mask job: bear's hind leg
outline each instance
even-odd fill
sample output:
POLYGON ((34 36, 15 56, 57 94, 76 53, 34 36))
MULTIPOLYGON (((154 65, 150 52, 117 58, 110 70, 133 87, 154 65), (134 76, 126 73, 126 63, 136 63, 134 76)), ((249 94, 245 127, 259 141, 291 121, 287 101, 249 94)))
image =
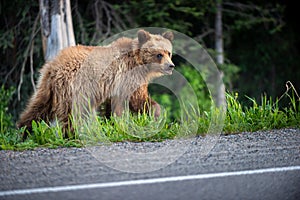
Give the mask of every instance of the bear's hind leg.
POLYGON ((52 95, 50 90, 48 89, 40 89, 42 88, 38 89, 36 93, 30 100, 25 110, 21 115, 19 120, 16 125, 18 129, 19 128, 26 126, 26 128, 22 136, 24 141, 27 137, 29 132, 33 131, 32 130, 32 122, 33 120, 38 121, 44 120, 47 122, 52 119, 51 118, 51 101, 52 95))

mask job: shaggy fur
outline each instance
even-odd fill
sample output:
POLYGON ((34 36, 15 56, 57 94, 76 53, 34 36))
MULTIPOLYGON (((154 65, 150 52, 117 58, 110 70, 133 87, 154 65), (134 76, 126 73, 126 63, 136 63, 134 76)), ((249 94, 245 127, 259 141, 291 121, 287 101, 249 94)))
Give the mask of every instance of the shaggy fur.
MULTIPOLYGON (((130 100, 130 109, 135 112, 143 111, 145 108, 147 112, 152 108, 155 110, 155 115, 158 116, 160 111, 160 106, 148 96, 148 82, 153 78, 172 73, 174 66, 171 60, 172 47, 171 42, 173 35, 171 32, 167 32, 162 35, 153 35, 143 30, 139 30, 137 38, 133 39, 127 38, 121 38, 109 45, 101 47, 77 46, 67 48, 61 51, 58 56, 51 61, 46 63, 42 68, 40 77, 36 93, 32 96, 25 110, 21 115, 16 127, 21 127, 26 126, 30 132, 32 120, 50 122, 56 118, 63 126, 65 132, 73 129, 70 120, 70 116, 83 117, 89 112, 93 112, 103 103, 111 100, 111 108, 112 112, 120 116, 124 109, 124 102, 130 100)), ((27 136, 25 132, 24 137, 27 136)))

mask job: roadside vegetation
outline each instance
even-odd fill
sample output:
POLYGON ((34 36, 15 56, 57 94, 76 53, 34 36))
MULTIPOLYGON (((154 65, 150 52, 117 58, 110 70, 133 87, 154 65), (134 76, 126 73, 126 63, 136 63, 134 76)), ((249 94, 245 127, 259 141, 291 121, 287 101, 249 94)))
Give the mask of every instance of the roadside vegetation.
MULTIPOLYGON (((153 117, 146 114, 130 115, 125 118, 118 118, 112 117, 108 119, 98 116, 93 119, 92 122, 87 122, 81 123, 80 127, 75 127, 75 136, 64 140, 61 128, 58 123, 51 126, 43 122, 33 122, 33 131, 25 141, 22 141, 21 134, 24 130, 22 129, 18 130, 14 128, 14 123, 11 116, 8 111, 8 106, 10 98, 13 93, 13 89, 6 91, 2 86, 0 94, 1 101, 0 108, 0 150, 20 150, 33 149, 39 147, 55 148, 62 147, 82 147, 89 144, 102 143, 129 141, 138 142, 147 141, 154 142, 181 137, 181 132, 184 125, 182 122, 175 120, 169 121, 166 113, 156 121, 153 117), (135 124, 128 130, 128 124, 135 124), (149 127, 152 127, 152 133, 149 127), (144 131, 144 135, 140 134, 144 131)), ((227 93, 227 109, 226 116, 224 121, 223 134, 232 134, 242 132, 251 132, 261 130, 265 130, 285 128, 300 128, 300 98, 292 84, 288 82, 286 92, 279 98, 274 100, 266 95, 262 95, 260 103, 248 96, 249 106, 243 106, 239 100, 238 93, 227 93), (288 106, 281 107, 282 102, 288 106)), ((210 125, 212 109, 206 111, 200 109, 197 121, 198 129, 196 134, 204 136, 210 125)))

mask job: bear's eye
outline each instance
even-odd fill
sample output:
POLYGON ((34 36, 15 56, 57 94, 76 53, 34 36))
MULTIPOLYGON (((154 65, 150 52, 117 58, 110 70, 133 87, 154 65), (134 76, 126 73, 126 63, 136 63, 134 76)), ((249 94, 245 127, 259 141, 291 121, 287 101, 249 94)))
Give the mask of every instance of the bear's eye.
POLYGON ((160 59, 162 59, 163 55, 161 54, 157 54, 157 58, 160 59))
POLYGON ((171 53, 169 52, 168 51, 168 56, 171 57, 171 53))

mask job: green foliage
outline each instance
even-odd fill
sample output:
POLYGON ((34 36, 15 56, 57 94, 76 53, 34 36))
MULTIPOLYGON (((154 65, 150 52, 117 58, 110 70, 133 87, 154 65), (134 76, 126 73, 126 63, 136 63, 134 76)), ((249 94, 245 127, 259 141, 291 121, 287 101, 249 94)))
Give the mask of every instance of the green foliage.
POLYGON ((230 47, 229 55, 234 63, 239 63, 240 72, 239 74, 240 78, 237 80, 233 80, 233 83, 240 93, 250 95, 258 99, 262 93, 266 93, 274 98, 283 93, 285 88, 283 86, 287 80, 294 82, 299 89, 299 84, 298 77, 300 77, 298 53, 297 49, 293 44, 297 43, 293 32, 287 31, 281 34, 274 34, 272 37, 259 29, 252 31, 253 35, 248 35, 246 32, 242 31, 234 35, 234 37, 239 37, 239 41, 233 42, 230 47))
POLYGON ((10 130, 3 133, 0 133, 0 150, 10 150, 25 149, 32 148, 32 145, 23 145, 25 144, 21 141, 20 132, 16 130, 10 129, 10 130), (26 146, 25 147, 25 148, 22 147, 26 146))
POLYGON ((261 2, 261 4, 253 4, 252 1, 243 3, 231 2, 224 2, 223 7, 223 12, 225 16, 226 20, 232 21, 230 28, 236 30, 250 30, 254 27, 261 25, 267 25, 269 29, 268 32, 272 34, 277 32, 281 30, 284 25, 282 18, 285 8, 286 7, 277 3, 273 4, 273 5, 269 3, 261 2))
MULTIPOLYGON (((1 1, 0 4, 1 13, 0 24, 0 57, 1 61, 0 66, 1 71, 0 76, 0 85, 4 84, 8 87, 18 88, 21 76, 23 79, 23 83, 20 92, 21 102, 17 98, 17 91, 13 96, 9 109, 11 114, 13 115, 13 119, 16 120, 19 114, 26 104, 25 100, 27 100, 33 89, 30 79, 30 48, 32 48, 33 69, 35 73, 40 66, 43 60, 42 49, 42 44, 40 34, 38 34, 39 29, 38 16, 39 6, 38 1, 1 1), (35 20, 37 23, 36 29, 34 29, 35 20)), ((37 73, 33 75, 34 78, 39 74, 37 73)))
MULTIPOLYGON (((207 88, 205 81, 204 82, 203 78, 198 71, 189 65, 182 65, 181 67, 180 65, 179 71, 187 80, 193 89, 197 97, 199 109, 202 111, 206 111, 210 110, 211 104, 211 100, 210 95, 207 88)), ((190 94, 186 94, 182 96, 184 96, 188 97, 189 95, 190 94)))
POLYGON ((0 89, 0 150, 3 149, 14 149, 19 145, 21 141, 17 130, 15 130, 14 125, 12 118, 12 115, 8 112, 9 107, 9 103, 11 99, 14 92, 14 88, 5 89, 4 85, 2 85, 0 89))
MULTIPOLYGON (((189 88, 187 84, 191 87, 196 96, 198 102, 198 106, 201 112, 210 110, 211 103, 211 99, 206 84, 201 75, 198 71, 188 64, 181 63, 176 68, 179 73, 183 75, 187 82, 188 83, 181 83, 177 81, 173 81, 174 87, 172 88, 177 88, 180 92, 180 97, 185 99, 182 101, 188 101, 187 97, 191 96, 189 88)), ((172 92, 168 90, 150 86, 150 93, 155 100, 165 108, 168 114, 168 122, 170 123, 175 120, 176 121, 180 121, 181 113, 180 101, 172 92)))
POLYGON ((192 1, 184 1, 180 0, 174 1, 163 1, 147 0, 145 1, 127 1, 121 4, 115 4, 114 6, 117 11, 121 12, 125 15, 130 16, 134 21, 133 27, 161 27, 168 28, 191 35, 192 35, 191 29, 192 29, 194 25, 193 22, 202 20, 205 16, 208 9, 212 4, 213 1, 199 1, 196 3, 192 1))
POLYGON ((3 87, 5 86, 3 84, 0 89, 0 134, 3 134, 11 130, 14 126, 11 115, 8 111, 9 107, 9 103, 12 97, 13 92, 14 94, 14 90, 15 89, 11 88, 7 90, 3 87))

